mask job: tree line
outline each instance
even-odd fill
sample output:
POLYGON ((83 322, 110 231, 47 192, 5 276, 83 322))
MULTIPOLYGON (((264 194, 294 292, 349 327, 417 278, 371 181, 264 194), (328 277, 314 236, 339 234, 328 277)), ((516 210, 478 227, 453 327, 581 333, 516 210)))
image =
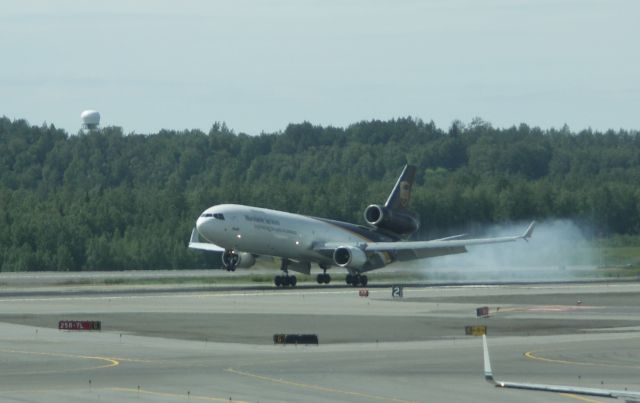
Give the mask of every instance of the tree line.
POLYGON ((467 124, 456 121, 447 130, 414 118, 359 122, 344 128, 315 126, 309 123, 291 124, 284 131, 253 136, 238 134, 216 122, 207 133, 199 130, 163 131, 152 134, 124 134, 121 128, 111 127, 71 135, 50 125, 33 126, 25 121, 0 117, 0 271, 55 270, 189 269, 219 266, 218 256, 189 250, 186 246, 196 218, 205 208, 218 203, 240 203, 362 223, 362 211, 369 203, 383 203, 404 164, 411 163, 419 166, 410 206, 422 217, 421 239, 446 235, 458 230, 473 230, 495 223, 563 218, 572 219, 596 237, 640 233, 640 133, 622 130, 572 132, 568 127, 545 130, 523 124, 507 128, 495 128, 478 118, 467 124))

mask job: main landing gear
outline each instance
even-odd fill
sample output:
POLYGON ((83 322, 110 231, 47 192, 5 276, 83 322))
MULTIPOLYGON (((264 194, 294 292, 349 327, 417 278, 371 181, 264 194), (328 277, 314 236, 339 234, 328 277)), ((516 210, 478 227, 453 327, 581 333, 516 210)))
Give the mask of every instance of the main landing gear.
POLYGON ((318 284, 329 284, 331 280, 331 276, 325 271, 329 268, 321 264, 320 267, 323 271, 324 272, 317 275, 317 280, 318 284))
POLYGON ((295 287, 297 283, 297 279, 295 275, 289 275, 287 265, 288 267, 288 260, 282 259, 281 269, 284 273, 284 275, 275 276, 274 280, 274 284, 278 287, 295 287))
POLYGON ((274 284, 278 287, 295 287, 297 283, 297 279, 295 275, 290 275, 286 274, 281 276, 282 275, 275 276, 274 280, 274 284))
POLYGON ((366 275, 362 275, 358 273, 353 274, 349 273, 346 277, 345 281, 347 282, 345 283, 354 287, 361 286, 366 286, 368 282, 368 279, 366 275))

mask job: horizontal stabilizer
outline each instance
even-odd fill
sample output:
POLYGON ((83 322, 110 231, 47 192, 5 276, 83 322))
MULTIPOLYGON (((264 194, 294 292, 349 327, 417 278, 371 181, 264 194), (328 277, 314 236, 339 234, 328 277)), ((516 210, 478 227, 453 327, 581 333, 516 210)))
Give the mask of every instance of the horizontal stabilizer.
POLYGON ((223 252, 226 250, 219 246, 212 243, 208 243, 200 242, 198 233, 196 228, 193 228, 189 244, 189 248, 193 249, 210 251, 219 252, 223 252))
POLYGON ((640 397, 640 392, 621 390, 616 390, 570 386, 547 384, 539 384, 502 381, 494 379, 493 371, 492 371, 487 343, 486 335, 483 335, 483 346, 484 374, 485 380, 496 387, 503 388, 520 389, 560 393, 565 393, 612 398, 622 398, 628 401, 637 401, 640 397))

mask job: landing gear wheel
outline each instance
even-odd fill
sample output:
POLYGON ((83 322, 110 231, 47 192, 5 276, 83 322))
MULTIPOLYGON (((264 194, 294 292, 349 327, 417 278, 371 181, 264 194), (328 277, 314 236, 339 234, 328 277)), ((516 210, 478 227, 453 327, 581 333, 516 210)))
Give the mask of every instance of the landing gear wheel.
POLYGON ((278 287, 289 287, 287 286, 295 287, 297 283, 297 279, 295 275, 292 276, 286 275, 283 276, 279 275, 274 277, 274 284, 278 287))
POLYGON ((363 287, 367 285, 368 281, 368 279, 366 275, 362 275, 361 277, 360 275, 360 283, 363 287))
POLYGON ((289 276, 288 271, 288 266, 289 262, 287 259, 283 259, 281 265, 281 269, 285 275, 275 277, 274 282, 277 287, 281 286, 286 287, 290 286, 295 287, 297 283, 297 279, 295 275, 289 276))
POLYGON ((317 280, 318 284, 329 284, 331 280, 331 278, 329 274, 323 273, 321 273, 317 275, 317 280))
POLYGON ((360 285, 365 286, 366 286, 368 280, 366 275, 354 274, 355 275, 349 274, 346 277, 346 283, 351 286, 356 287, 360 285))

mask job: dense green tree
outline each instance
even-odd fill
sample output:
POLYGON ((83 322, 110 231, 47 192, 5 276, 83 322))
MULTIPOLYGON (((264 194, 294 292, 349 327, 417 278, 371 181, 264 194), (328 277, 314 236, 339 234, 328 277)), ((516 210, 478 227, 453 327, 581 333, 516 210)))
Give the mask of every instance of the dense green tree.
POLYGON ((71 136, 51 125, 31 126, 25 120, 0 119, 0 270, 102 270, 211 267, 219 264, 219 257, 185 248, 196 217, 210 205, 227 202, 248 204, 362 223, 362 209, 369 203, 383 203, 403 164, 410 162, 418 166, 412 205, 424 223, 417 237, 444 236, 488 223, 562 217, 575 220, 596 235, 640 233, 640 136, 637 132, 584 130, 575 134, 567 128, 543 130, 523 124, 500 130, 477 118, 467 125, 456 120, 447 131, 437 128, 434 123, 411 118, 359 122, 344 128, 314 126, 310 123, 290 124, 282 133, 265 133, 255 136, 234 133, 222 123, 215 123, 207 133, 198 130, 164 131, 148 135, 126 134, 116 126, 71 136))

